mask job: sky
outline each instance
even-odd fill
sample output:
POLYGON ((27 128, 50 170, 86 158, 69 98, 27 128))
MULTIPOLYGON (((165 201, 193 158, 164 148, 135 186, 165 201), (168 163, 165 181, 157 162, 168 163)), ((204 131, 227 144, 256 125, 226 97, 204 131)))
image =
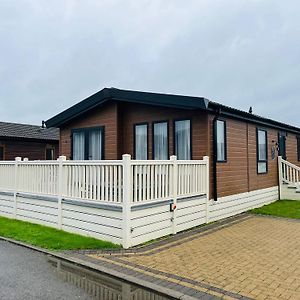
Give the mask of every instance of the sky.
POLYGON ((126 0, 0 0, 0 121, 38 124, 105 87, 111 87, 144 91, 199 96, 247 111, 252 105, 253 113, 300 127, 300 2, 292 0, 281 1, 277 0, 126 0))

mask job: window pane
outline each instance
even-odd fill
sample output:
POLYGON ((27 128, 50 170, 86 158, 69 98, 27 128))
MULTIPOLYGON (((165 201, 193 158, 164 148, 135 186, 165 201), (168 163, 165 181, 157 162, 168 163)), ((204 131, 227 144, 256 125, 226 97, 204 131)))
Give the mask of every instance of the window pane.
POLYGON ((138 160, 147 160, 147 136, 147 125, 136 125, 135 128, 135 158, 138 160))
POLYGON ((191 158, 191 147, 190 142, 191 144, 190 137, 190 120, 186 120, 182 121, 176 121, 175 124, 175 153, 177 157, 177 159, 182 160, 190 160, 191 158))
POLYGON ((54 149, 52 148, 47 148, 46 151, 46 160, 54 160, 54 149))
POLYGON ((4 160, 4 147, 0 146, 0 159, 1 161, 4 160))
POLYGON ((265 160, 267 159, 267 155, 266 150, 267 152, 266 143, 266 132, 264 131, 259 130, 258 133, 258 157, 259 161, 265 160))
POLYGON ((73 135, 73 159, 76 160, 83 160, 85 159, 84 152, 85 148, 84 150, 85 139, 84 132, 74 132, 73 135))
POLYGON ((102 131, 100 130, 92 130, 90 131, 89 132, 89 160, 101 160, 102 158, 102 131))
POLYGON ((167 160, 168 158, 168 124, 169 123, 166 122, 162 123, 155 123, 154 126, 154 159, 157 160, 167 160))
POLYGON ((266 173, 267 171, 267 163, 265 162, 259 162, 258 165, 258 173, 266 173))
POLYGON ((220 161, 224 161, 225 159, 225 125, 224 121, 221 121, 217 120, 217 160, 220 161))

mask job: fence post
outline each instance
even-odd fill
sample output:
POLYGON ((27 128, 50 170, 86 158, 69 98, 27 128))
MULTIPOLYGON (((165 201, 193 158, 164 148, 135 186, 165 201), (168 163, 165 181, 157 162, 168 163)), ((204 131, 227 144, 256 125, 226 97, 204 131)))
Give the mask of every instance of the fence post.
POLYGON ((172 177, 173 185, 173 209, 172 214, 173 212, 172 219, 173 219, 172 226, 172 230, 173 234, 176 234, 177 232, 177 202, 178 184, 178 166, 177 157, 174 155, 170 157, 170 161, 174 162, 173 163, 173 179, 172 177))
POLYGON ((59 164, 58 173, 58 183, 57 181, 58 187, 57 189, 58 193, 58 228, 61 229, 62 227, 62 203, 63 185, 63 162, 66 161, 66 156, 59 156, 58 160, 59 164))
POLYGON ((131 160, 131 155, 127 154, 123 154, 125 155, 122 155, 123 173, 123 201, 122 205, 123 233, 123 246, 126 250, 127 249, 131 246, 131 213, 132 191, 132 183, 131 160))
POLYGON ((15 157, 14 174, 14 217, 16 220, 17 216, 17 200, 18 184, 18 165, 21 161, 21 157, 15 157))
POLYGON ((279 200, 283 199, 282 198, 282 178, 283 180, 282 175, 282 157, 280 156, 278 156, 278 168, 279 184, 279 200))
POLYGON ((204 156, 203 159, 205 161, 206 165, 206 175, 205 173, 206 179, 206 197, 206 223, 210 222, 209 221, 209 205, 210 187, 210 182, 209 180, 210 176, 210 172, 209 157, 208 156, 204 156))

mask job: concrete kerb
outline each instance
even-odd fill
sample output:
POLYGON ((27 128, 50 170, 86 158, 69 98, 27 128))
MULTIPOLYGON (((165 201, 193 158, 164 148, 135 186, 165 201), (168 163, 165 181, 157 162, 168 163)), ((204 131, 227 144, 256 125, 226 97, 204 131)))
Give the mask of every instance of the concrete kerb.
POLYGON ((170 297, 174 299, 189 299, 193 300, 198 298, 192 297, 171 289, 163 287, 157 284, 151 283, 145 280, 132 276, 128 275, 118 271, 101 266, 95 264, 84 260, 73 257, 64 253, 59 253, 51 251, 34 246, 8 238, 5 238, 0 236, 0 240, 6 241, 13 244, 24 247, 28 249, 36 251, 62 260, 71 263, 75 264, 92 271, 100 272, 107 275, 126 282, 148 289, 165 296, 170 297))

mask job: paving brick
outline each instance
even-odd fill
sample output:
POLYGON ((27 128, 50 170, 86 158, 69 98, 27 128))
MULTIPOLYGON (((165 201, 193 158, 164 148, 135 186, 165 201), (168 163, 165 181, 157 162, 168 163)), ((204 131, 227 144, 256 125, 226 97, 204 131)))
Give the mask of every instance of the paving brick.
POLYGON ((186 236, 182 243, 177 237, 176 243, 165 244, 158 248, 152 247, 151 250, 126 256, 118 255, 119 262, 124 265, 133 264, 135 270, 141 273, 145 272, 149 275, 152 271, 154 277, 176 282, 182 286, 206 293, 208 297, 221 297, 228 299, 237 299, 242 297, 254 299, 300 299, 300 222, 286 219, 254 216, 244 220, 203 233, 199 232, 193 239, 186 236))

